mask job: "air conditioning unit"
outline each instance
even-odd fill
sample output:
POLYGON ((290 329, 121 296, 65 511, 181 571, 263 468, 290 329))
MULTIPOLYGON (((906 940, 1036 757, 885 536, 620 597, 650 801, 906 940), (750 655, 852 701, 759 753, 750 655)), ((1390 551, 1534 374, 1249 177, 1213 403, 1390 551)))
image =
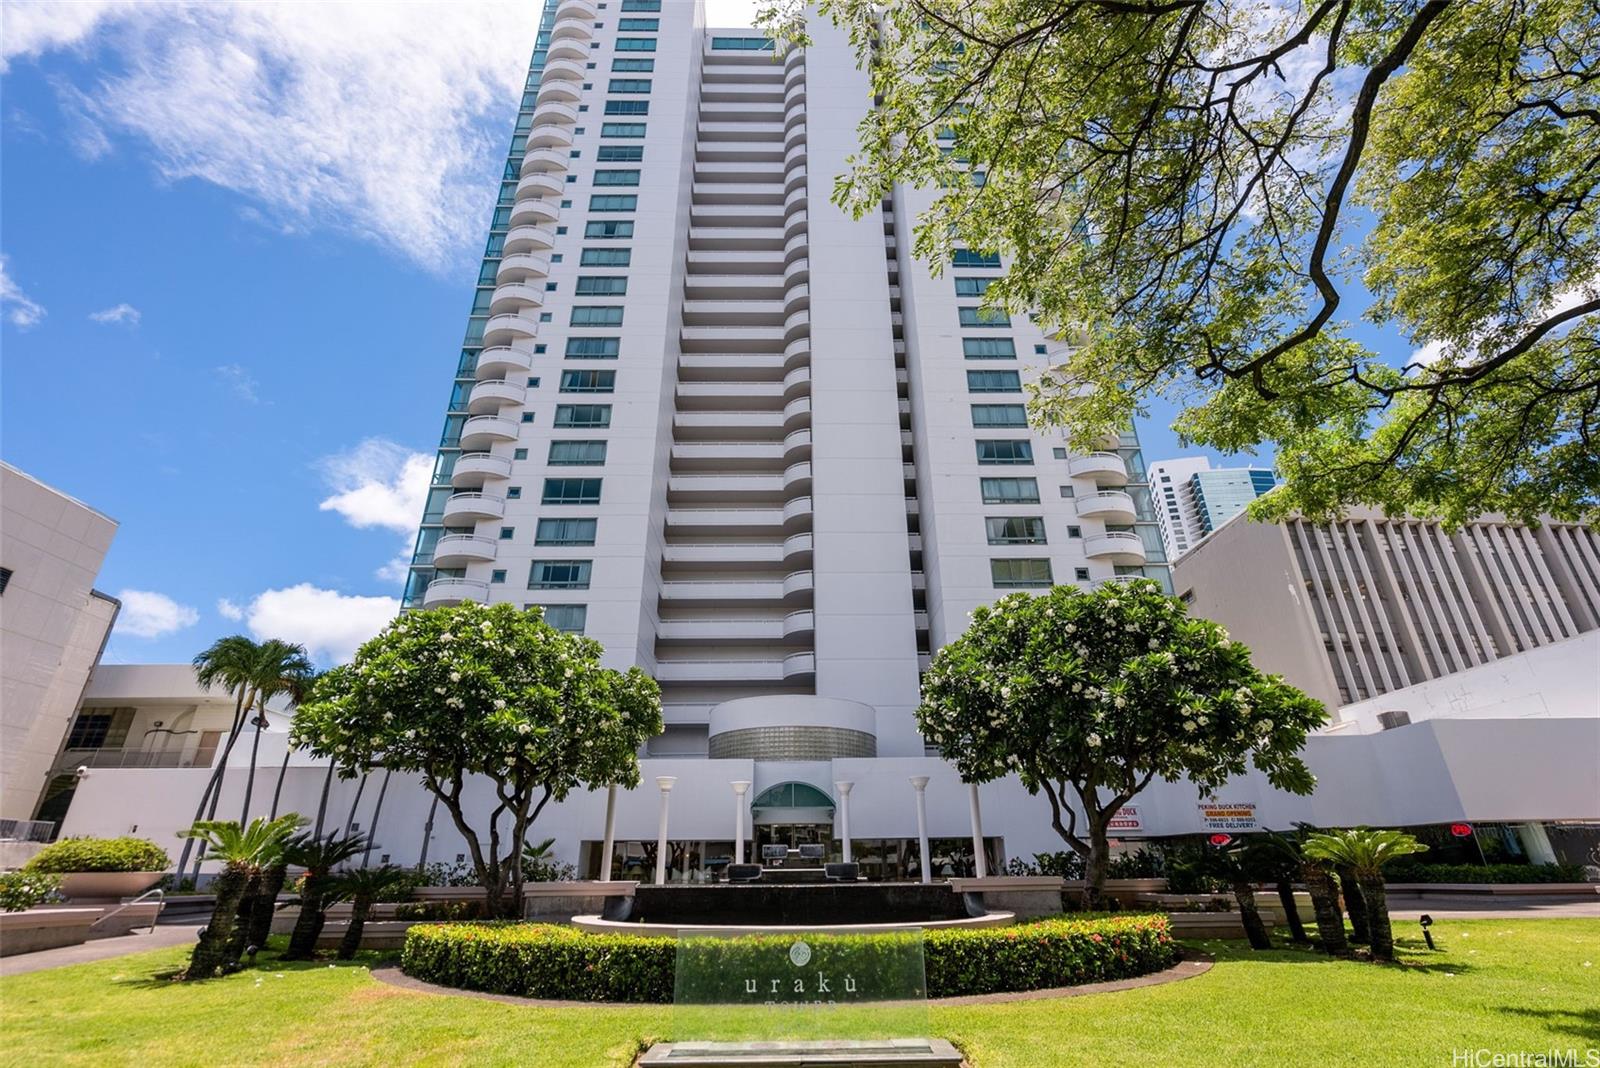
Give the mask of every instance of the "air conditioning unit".
POLYGON ((1381 729, 1387 730, 1407 725, 1411 722, 1409 712, 1402 710, 1379 712, 1378 719, 1381 729))

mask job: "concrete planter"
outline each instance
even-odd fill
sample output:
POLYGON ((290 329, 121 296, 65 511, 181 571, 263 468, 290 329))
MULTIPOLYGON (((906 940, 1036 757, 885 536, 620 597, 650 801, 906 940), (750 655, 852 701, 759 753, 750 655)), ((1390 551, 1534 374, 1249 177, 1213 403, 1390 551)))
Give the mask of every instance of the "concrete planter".
MULTIPOLYGON (((1186 939, 1240 939, 1245 937, 1240 913, 1175 912, 1168 915, 1170 930, 1175 938, 1186 939)), ((1261 918, 1265 928, 1270 932, 1276 925, 1273 917, 1263 914, 1261 918)))
MULTIPOLYGON (((1138 895, 1163 893, 1166 889, 1166 880, 1162 878, 1136 878, 1134 879, 1106 879, 1103 891, 1104 896, 1115 899, 1124 909, 1134 907, 1138 895)), ((1063 887, 1066 893, 1075 897, 1081 896, 1085 884, 1084 880, 1064 880, 1063 887)))
POLYGON ((15 912, 0 912, 0 956, 10 956, 81 944, 91 937, 91 927, 106 911, 98 907, 75 908, 71 907, 47 907, 15 912))
POLYGON ((1063 880, 1057 877, 1002 877, 953 878, 948 881, 953 891, 960 894, 973 893, 980 895, 985 907, 992 911, 1007 911, 1022 919, 1058 914, 1062 911, 1063 880))
POLYGON ((63 874, 61 892, 71 901, 119 902, 125 898, 136 896, 154 887, 163 876, 164 872, 81 872, 63 874))

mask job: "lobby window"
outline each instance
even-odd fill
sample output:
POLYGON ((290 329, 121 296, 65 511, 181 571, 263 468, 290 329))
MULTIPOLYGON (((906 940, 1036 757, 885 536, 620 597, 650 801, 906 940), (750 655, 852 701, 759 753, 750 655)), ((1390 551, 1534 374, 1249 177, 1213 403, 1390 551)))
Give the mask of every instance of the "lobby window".
POLYGON ((613 59, 611 70, 615 72, 652 72, 654 68, 654 58, 632 58, 618 57, 613 59))
POLYGON ((628 267, 631 262, 631 248, 584 248, 581 253, 580 266, 593 267, 628 267))
POLYGON ((566 344, 565 357, 577 359, 614 359, 618 357, 620 348, 620 339, 613 337, 569 337, 566 344))
POLYGON ((548 505, 588 505, 600 503, 603 480, 598 478, 554 478, 545 480, 543 494, 541 503, 548 505))
POLYGON ((592 562, 587 560, 569 561, 532 561, 528 589, 589 589, 592 562))
POLYGON ((640 177, 640 171, 636 169, 612 169, 596 171, 593 184, 597 186, 630 187, 639 185, 640 177))
POLYGON ((1002 265, 998 254, 986 254, 968 249, 957 249, 952 254, 952 265, 957 267, 980 268, 998 268, 1002 265))
POLYGON ((980 484, 982 501, 986 504, 1039 503, 1037 483, 1034 478, 982 478, 980 484))
POLYGON ((625 295, 627 291, 627 278, 623 276, 580 276, 576 282, 574 293, 580 296, 618 296, 625 295))
POLYGON ((968 390, 975 393, 1020 393, 1022 389, 1019 372, 1007 370, 986 370, 980 371, 968 370, 966 374, 968 390))
POLYGON ((543 620, 554 629, 570 633, 583 634, 586 622, 586 605, 564 604, 566 605, 543 605, 543 620))
POLYGON ((651 92, 652 79, 638 79, 614 78, 609 81, 608 92, 619 93, 647 94, 651 92))
POLYGON ((607 443, 602 440, 563 440, 550 442, 547 464, 551 466, 591 466, 604 464, 607 453, 607 443))
POLYGON ((977 463, 987 465, 1032 464, 1033 460, 1031 442, 1025 440, 1003 439, 981 439, 975 442, 977 463))
POLYGON ((564 370, 561 377, 560 391, 564 393, 610 393, 615 391, 616 372, 612 370, 564 370))
POLYGON ((1037 544, 1046 544, 1046 534, 1044 520, 1039 517, 987 517, 985 521, 988 544, 994 545, 1037 544))
POLYGON ((606 428, 610 426, 611 412, 611 405, 559 405, 556 410, 554 424, 555 428, 606 428))
POLYGON ((960 325, 967 327, 1008 327, 1012 324, 1009 315, 1002 310, 973 307, 960 307, 958 311, 960 325))
POLYGON ((630 115, 643 116, 649 113, 649 102, 637 100, 608 100, 605 104, 605 115, 630 115))
POLYGON ((624 315, 624 308, 620 306, 586 306, 580 305, 572 307, 569 325, 578 326, 622 326, 624 315))
POLYGON ((1024 405, 995 405, 971 405, 973 427, 978 428, 1027 427, 1026 409, 1024 405))
POLYGON ((1046 559, 991 559, 991 575, 995 588, 1037 588, 1053 585, 1050 561, 1046 559))
POLYGON ((602 123, 601 138, 641 138, 646 136, 646 123, 602 123))
POLYGON ((955 292, 958 297, 980 297, 984 295, 990 286, 996 279, 988 277, 956 277, 954 280, 955 292))
POLYGON ((1017 354, 1013 338, 962 338, 963 356, 968 359, 1002 359, 1015 358, 1017 354))
POLYGON ((638 197, 634 195, 610 195, 596 194, 590 196, 589 210, 597 212, 621 212, 637 210, 638 197))
POLYGON ((592 518, 574 519, 563 519, 548 518, 539 520, 536 530, 535 545, 569 545, 586 546, 595 544, 597 528, 597 519, 592 518))
POLYGON ((591 239, 626 239, 634 236, 634 221, 608 220, 586 222, 584 237, 591 239))
POLYGON ((597 161, 602 162, 641 162, 643 157, 644 145, 600 145, 597 151, 597 161))

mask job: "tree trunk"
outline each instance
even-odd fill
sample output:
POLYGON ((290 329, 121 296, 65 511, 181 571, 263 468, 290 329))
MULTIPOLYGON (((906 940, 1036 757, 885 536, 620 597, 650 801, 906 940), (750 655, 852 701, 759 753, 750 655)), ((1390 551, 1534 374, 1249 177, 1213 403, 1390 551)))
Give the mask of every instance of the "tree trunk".
POLYGON ((380 789, 366 836, 366 845, 363 853, 361 865, 364 868, 368 866, 371 852, 375 841, 376 830, 392 769, 386 769, 384 778, 381 782, 380 789))
POLYGON ((1349 950, 1342 917, 1339 912, 1337 894, 1331 875, 1321 866, 1307 864, 1304 869, 1304 879, 1310 895, 1323 950, 1333 956, 1348 956, 1349 950))
POLYGON ((1292 941, 1296 944, 1309 944, 1309 939, 1297 907, 1292 884, 1288 879, 1281 879, 1276 884, 1276 891, 1285 914, 1287 924, 1290 930, 1292 941))
POLYGON ((1083 896, 1083 907, 1088 911, 1098 910, 1102 905, 1104 888, 1109 860, 1109 845, 1105 823, 1092 815, 1088 818, 1090 837, 1090 852, 1085 861, 1085 882, 1083 896))
POLYGON ((338 948, 337 955, 339 960, 351 960, 360 946, 364 926, 372 906, 372 899, 364 895, 357 895, 352 902, 352 910, 350 922, 338 948))
POLYGON ((332 781, 335 770, 335 764, 330 760, 320 798, 313 836, 321 839, 332 781))
POLYGON ((368 776, 364 771, 358 783, 358 788, 352 802, 343 831, 342 837, 349 838, 355 819, 360 801, 368 776))
POLYGON ((265 719, 265 714, 263 710, 259 721, 252 721, 254 726, 249 764, 240 820, 241 828, 248 823, 250 804, 253 792, 254 777, 256 773, 260 738, 263 728, 261 724, 265 719))
POLYGON ((231 868, 226 868, 213 883, 215 902, 210 922, 202 932, 191 955, 190 963, 180 978, 187 980, 212 978, 229 964, 228 948, 235 924, 235 917, 241 898, 245 892, 248 879, 244 872, 231 868))
MULTIPOLYGON (((208 803, 214 792, 220 792, 220 784, 225 763, 226 749, 224 749, 223 759, 219 759, 203 791, 195 812, 193 823, 197 823, 203 818, 208 803)), ((181 881, 197 840, 193 838, 186 838, 181 852, 179 861, 174 871, 176 880, 181 881)), ((244 693, 242 689, 236 697, 235 726, 239 721, 242 711, 244 693)), ((195 871, 197 878, 199 865, 197 860, 195 871)), ((230 729, 230 738, 237 727, 230 729)))
POLYGON ((1357 944, 1367 944, 1370 940, 1368 910, 1362 892, 1360 883, 1352 871, 1346 867, 1337 869, 1339 884, 1350 919, 1352 930, 1350 941, 1357 944))
POLYGON ((259 896, 263 885, 263 873, 258 871, 247 880, 244 892, 240 897, 237 903, 234 922, 227 949, 230 964, 237 964, 245 954, 256 900, 259 896))
POLYGON ((1271 942, 1257 907, 1253 888, 1250 883, 1241 881, 1232 883, 1232 889, 1240 910, 1241 922, 1247 938, 1252 949, 1262 950, 1271 948, 1271 942))
POLYGON ((1394 950, 1392 928, 1387 908, 1386 891, 1382 875, 1380 873, 1361 880, 1361 888, 1364 894, 1371 954, 1374 960, 1389 962, 1394 961, 1394 950))
POLYGON ((287 863, 276 863, 263 874, 261 887, 253 903, 247 940, 247 945, 262 949, 266 947, 276 909, 277 899, 287 878, 287 863))
POLYGON ((328 875, 307 873, 301 899, 300 912, 290 938, 289 947, 282 960, 309 960, 314 958, 316 944, 326 920, 324 901, 328 875))
POLYGON ((278 773, 270 811, 269 819, 276 819, 278 811, 285 777, 293 747, 286 744, 286 751, 278 773))

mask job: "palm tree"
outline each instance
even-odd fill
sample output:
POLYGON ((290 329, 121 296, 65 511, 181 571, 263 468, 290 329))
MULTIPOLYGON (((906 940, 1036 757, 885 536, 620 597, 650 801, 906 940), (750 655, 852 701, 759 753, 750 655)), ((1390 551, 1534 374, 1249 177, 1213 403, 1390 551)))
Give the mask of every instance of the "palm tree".
MULTIPOLYGON (((290 707, 297 707, 307 700, 318 679, 322 677, 323 673, 313 672, 311 674, 293 679, 286 693, 290 707)), ((296 748, 291 737, 285 745, 285 751, 278 773, 269 818, 276 818, 284 781, 291 756, 296 748)))
MULTIPOLYGON (((210 802, 210 817, 215 815, 216 801, 228 758, 240 732, 246 708, 254 706, 254 693, 250 684, 251 672, 258 648, 255 642, 241 634, 220 638, 193 659, 197 680, 202 688, 210 690, 220 686, 236 698, 235 713, 226 742, 199 800, 194 817, 195 824, 208 817, 207 806, 210 802)), ((180 878, 187 867, 196 840, 191 837, 184 845, 176 870, 180 878)))
POLYGON ((331 873, 334 868, 362 852, 368 845, 366 836, 359 834, 345 837, 302 834, 290 840, 284 853, 288 863, 305 868, 301 893, 300 913, 290 939, 288 950, 282 957, 286 960, 311 959, 326 918, 325 909, 333 881, 331 873))
POLYGON ((1257 864, 1260 854, 1247 851, 1243 842, 1237 840, 1215 853, 1209 866, 1215 874, 1228 883, 1240 908, 1241 922, 1252 950, 1271 949, 1271 942, 1255 901, 1254 883, 1263 878, 1264 872, 1257 864))
POLYGON ((1301 877, 1305 861, 1297 840, 1292 836, 1266 830, 1261 834, 1252 836, 1244 847, 1255 867, 1270 881, 1274 883, 1294 943, 1308 945, 1309 940, 1295 901, 1293 883, 1301 877))
POLYGON ((231 820, 199 820, 183 834, 208 846, 215 857, 223 861, 224 868, 213 884, 215 902, 210 922, 201 932, 188 967, 181 976, 184 980, 209 978, 237 964, 238 954, 232 951, 233 946, 242 942, 242 936, 237 933, 236 914, 252 880, 258 879, 263 868, 275 862, 300 820, 297 814, 289 814, 276 820, 255 819, 246 828, 231 820))
POLYGON ((1300 859, 1300 879, 1306 886, 1311 900, 1322 948, 1329 955, 1339 957, 1348 956, 1350 951, 1339 901, 1339 890, 1330 865, 1307 854, 1304 845, 1309 836, 1318 833, 1318 829, 1309 823, 1297 823, 1295 833, 1292 839, 1293 847, 1300 859))
POLYGON ((1345 908, 1350 920, 1350 942, 1357 944, 1370 944, 1370 930, 1369 911, 1358 879, 1348 865, 1336 865, 1332 873, 1345 904, 1345 908))
POLYGON ((1352 871, 1365 899, 1372 958, 1381 961, 1392 961, 1394 956, 1392 931, 1388 914, 1382 869, 1385 864, 1402 856, 1424 852, 1428 849, 1413 836, 1399 831, 1358 828, 1337 832, 1311 834, 1304 842, 1306 856, 1334 865, 1348 867, 1352 871))
POLYGON ((255 729, 252 742, 249 768, 240 820, 248 819, 261 733, 268 724, 266 712, 268 703, 281 695, 302 693, 305 684, 316 674, 305 647, 270 638, 258 646, 251 673, 258 715, 253 722, 255 729))
POLYGON ((395 888, 404 876, 404 871, 390 864, 375 868, 357 868, 342 874, 337 881, 337 893, 351 900, 352 910, 350 921, 338 948, 337 955, 340 960, 350 960, 359 949, 365 924, 375 900, 395 888))

